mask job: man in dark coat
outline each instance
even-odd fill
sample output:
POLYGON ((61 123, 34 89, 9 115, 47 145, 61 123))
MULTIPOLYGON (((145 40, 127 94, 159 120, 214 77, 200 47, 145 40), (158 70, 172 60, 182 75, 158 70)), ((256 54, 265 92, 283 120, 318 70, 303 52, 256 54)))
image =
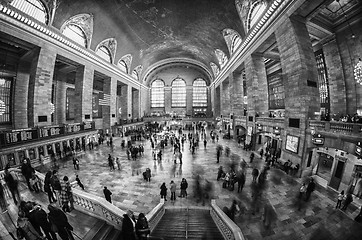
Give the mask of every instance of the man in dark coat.
POLYGON ((315 190, 315 185, 314 180, 315 179, 311 178, 309 183, 307 187, 306 194, 305 202, 306 201, 308 201, 312 192, 315 190))
POLYGON ((32 209, 29 211, 28 216, 30 222, 38 233, 42 236, 40 229, 41 228, 46 236, 48 240, 55 240, 57 239, 55 234, 51 229, 51 225, 48 220, 47 215, 47 214, 39 205, 32 203, 26 203, 30 205, 31 205, 32 209))
POLYGON ((31 189, 30 181, 29 181, 32 177, 33 173, 35 173, 34 168, 31 166, 30 161, 28 158, 25 158, 21 166, 21 171, 26 180, 28 187, 30 191, 33 191, 32 187, 31 189))
POLYGON ((126 212, 128 213, 123 215, 122 232, 123 239, 131 240, 135 240, 136 239, 135 230, 134 225, 135 227, 135 219, 132 211, 130 210, 129 210, 126 212))
POLYGON ((20 196, 18 188, 18 181, 14 176, 13 174, 9 172, 8 168, 5 168, 4 174, 5 173, 4 179, 11 193, 15 204, 17 205, 20 200, 20 196))
POLYGON ((54 224, 57 229, 58 234, 62 240, 74 240, 73 233, 72 235, 73 228, 69 223, 66 215, 61 209, 57 208, 52 205, 48 204, 48 209, 49 211, 48 218, 51 224, 54 224))
POLYGON ((104 187, 103 194, 104 192, 105 198, 108 202, 112 203, 111 198, 112 192, 111 191, 106 188, 108 187, 104 187))

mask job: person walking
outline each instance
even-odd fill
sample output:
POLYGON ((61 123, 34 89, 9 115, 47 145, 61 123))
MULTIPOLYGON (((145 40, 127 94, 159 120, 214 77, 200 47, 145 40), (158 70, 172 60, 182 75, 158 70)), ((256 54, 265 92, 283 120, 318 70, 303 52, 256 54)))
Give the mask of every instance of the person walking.
POLYGON ((308 201, 312 192, 315 190, 315 185, 314 180, 315 179, 311 178, 306 190, 306 194, 305 201, 308 201))
POLYGON ((188 184, 185 178, 182 178, 182 180, 180 186, 181 191, 180 192, 180 196, 178 197, 186 197, 187 199, 187 192, 188 184))
MULTIPOLYGON (((55 195, 58 200, 60 199, 61 188, 61 184, 59 178, 58 179, 58 174, 57 170, 53 170, 52 177, 51 175, 50 181, 53 191, 55 195)), ((59 204, 61 204, 60 202, 59 200, 59 204)))
POLYGON ((165 182, 163 182, 160 188, 161 189, 160 193, 161 197, 162 200, 162 198, 166 201, 168 200, 166 199, 167 193, 167 188, 165 182))
POLYGON ((239 170, 237 175, 236 178, 238 184, 238 188, 237 192, 239 193, 240 191, 241 193, 244 186, 246 180, 244 172, 241 170, 239 170))
POLYGON ((111 197, 112 193, 109 189, 105 186, 103 191, 105 198, 108 202, 112 203, 111 197))
POLYGON ((256 168, 255 167, 252 171, 252 174, 253 180, 251 181, 256 183, 257 178, 259 174, 259 170, 256 168))
POLYGON ((55 232, 51 230, 51 224, 49 223, 47 214, 41 207, 41 206, 35 203, 29 203, 31 209, 28 214, 28 217, 30 222, 39 234, 40 235, 42 236, 41 230, 43 231, 45 235, 48 240, 56 240, 57 238, 55 232))
POLYGON ((136 224, 135 218, 133 213, 131 210, 127 210, 127 213, 123 215, 122 232, 122 239, 127 240, 136 240, 135 228, 136 224))
POLYGON ((47 193, 49 202, 51 203, 56 202, 56 200, 54 196, 51 184, 51 180, 52 172, 50 171, 48 171, 45 176, 44 183, 44 191, 47 193))
POLYGON ((73 199, 71 187, 69 182, 69 178, 66 176, 64 176, 63 179, 62 183, 61 181, 61 186, 60 197, 62 209, 65 212, 72 212, 70 211, 74 209, 72 202, 73 199))
POLYGON ((138 240, 144 240, 148 239, 149 233, 150 235, 150 230, 147 219, 144 214, 145 213, 140 213, 137 220, 135 227, 136 231, 136 234, 138 238, 138 240))
POLYGON ((75 170, 79 170, 79 162, 78 158, 74 157, 73 158, 73 165, 75 170))
POLYGON ((24 238, 27 240, 38 240, 42 239, 42 238, 32 225, 28 219, 25 214, 21 209, 18 213, 17 225, 18 231, 18 239, 22 239, 24 238), (19 235, 20 232, 20 237, 19 235))
POLYGON ((172 180, 170 184, 171 197, 171 201, 175 201, 176 199, 176 185, 173 180, 172 180))
POLYGON ((18 181, 13 172, 10 172, 6 166, 4 173, 5 173, 4 179, 12 195, 15 205, 17 205, 20 200, 20 195, 18 187, 18 181))
POLYGON ((113 162, 113 158, 109 153, 108 160, 108 164, 109 166, 111 171, 114 170, 115 170, 114 163, 113 162))
POLYGON ((74 240, 73 233, 72 235, 73 228, 69 223, 66 214, 60 209, 50 204, 48 206, 49 213, 48 214, 48 218, 53 230, 57 230, 56 231, 62 240, 74 240))
POLYGON ((120 161, 118 157, 116 157, 116 161, 117 167, 120 172, 121 169, 121 165, 120 161))
POLYGON ((307 185, 306 187, 305 183, 303 183, 299 190, 298 203, 298 210, 300 211, 302 207, 302 201, 305 197, 305 196, 307 189, 307 185))
POLYGON ((335 208, 338 209, 342 206, 341 205, 344 195, 344 191, 343 189, 339 195, 338 194, 337 200, 337 204, 335 208))
POLYGON ((351 193, 349 192, 344 196, 343 203, 343 208, 342 206, 341 210, 345 211, 351 202, 353 202, 353 198, 351 193))
POLYGON ((30 159, 26 158, 23 161, 22 165, 21 163, 21 171, 26 180, 28 187, 30 191, 34 191, 31 186, 30 184, 30 180, 32 177, 33 173, 35 173, 35 171, 33 167, 31 166, 30 159))
POLYGON ((252 163, 254 159, 255 155, 253 151, 250 155, 250 163, 252 163))
POLYGON ((4 189, 2 184, 0 182, 0 207, 1 213, 2 213, 6 211, 7 211, 7 207, 8 205, 6 200, 5 195, 4 189))
POLYGON ((83 191, 85 189, 84 186, 80 180, 78 175, 76 175, 76 179, 78 186, 82 188, 83 191))

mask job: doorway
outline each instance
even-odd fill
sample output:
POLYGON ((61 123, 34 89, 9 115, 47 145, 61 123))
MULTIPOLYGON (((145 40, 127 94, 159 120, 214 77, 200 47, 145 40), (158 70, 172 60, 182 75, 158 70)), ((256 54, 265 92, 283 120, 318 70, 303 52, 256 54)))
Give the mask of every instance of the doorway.
POLYGON ((336 162, 334 172, 333 172, 331 180, 329 186, 334 189, 337 190, 338 190, 340 183, 342 179, 343 174, 345 165, 345 163, 347 159, 339 156, 336 156, 336 162))

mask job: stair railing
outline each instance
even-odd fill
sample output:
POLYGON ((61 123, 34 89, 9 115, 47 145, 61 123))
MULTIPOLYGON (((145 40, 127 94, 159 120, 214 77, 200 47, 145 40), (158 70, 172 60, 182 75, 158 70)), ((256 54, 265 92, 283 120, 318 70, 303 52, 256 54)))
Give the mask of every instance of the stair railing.
POLYGON ((162 218, 165 212, 164 203, 164 199, 161 199, 159 204, 147 214, 146 215, 151 233, 155 228, 159 222, 162 218))
MULTIPOLYGON (((103 220, 114 226, 117 229, 121 230, 122 226, 123 216, 126 212, 120 209, 102 198, 75 188, 73 188, 72 191, 73 192, 74 206, 76 210, 103 220)), ((16 175, 18 180, 26 182, 22 174, 20 169, 12 168, 8 171, 13 171, 16 175)), ((36 171, 36 175, 38 176, 41 185, 41 189, 43 189, 45 176, 43 174, 36 171)), ((0 173, 0 176, 4 175, 0 173)))
POLYGON ((224 239, 231 240, 245 240, 245 239, 239 227, 216 205, 216 200, 212 198, 211 203, 211 207, 210 214, 218 228, 224 237, 224 239))

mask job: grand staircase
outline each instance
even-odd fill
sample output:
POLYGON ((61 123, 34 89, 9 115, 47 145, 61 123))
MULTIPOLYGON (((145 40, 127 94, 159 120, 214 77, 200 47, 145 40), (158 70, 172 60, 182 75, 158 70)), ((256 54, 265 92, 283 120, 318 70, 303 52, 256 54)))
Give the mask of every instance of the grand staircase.
POLYGON ((202 239, 213 240, 220 240, 224 239, 213 220, 210 214, 210 209, 189 209, 183 208, 181 209, 165 209, 165 213, 160 221, 152 232, 151 235, 155 237, 158 237, 169 240, 179 240, 183 239, 198 240, 202 239))
POLYGON ((108 224, 104 221, 102 220, 98 220, 91 228, 84 237, 83 240, 117 240, 121 239, 121 231, 116 229, 112 226, 108 224))

